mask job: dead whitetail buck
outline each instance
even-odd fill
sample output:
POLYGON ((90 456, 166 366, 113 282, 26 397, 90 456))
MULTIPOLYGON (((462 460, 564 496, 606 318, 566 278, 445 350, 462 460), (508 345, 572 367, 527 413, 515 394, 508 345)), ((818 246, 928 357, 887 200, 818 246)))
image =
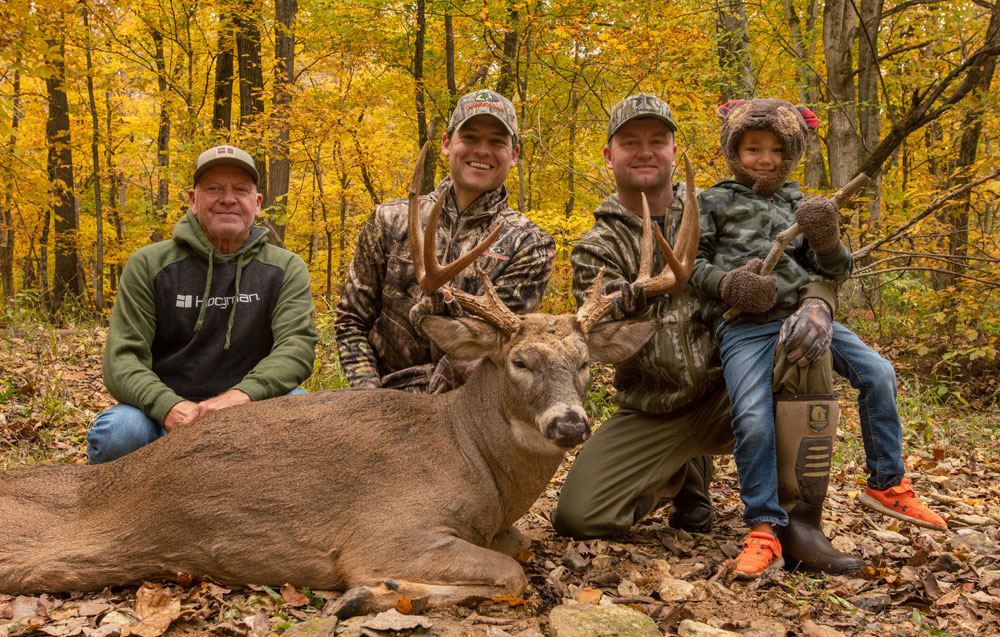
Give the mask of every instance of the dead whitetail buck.
MULTIPOLYGON (((343 616, 388 608, 404 597, 434 606, 523 593, 527 579, 512 555, 525 548, 512 524, 534 503, 558 467, 564 452, 587 439, 590 429, 584 407, 589 358, 612 363, 632 355, 657 328, 655 320, 599 322, 610 310, 598 277, 584 306, 574 315, 515 315, 501 302, 485 276, 482 297, 452 290, 465 312, 457 318, 429 315, 421 323, 422 329, 452 357, 486 357, 463 387, 442 395, 416 395, 393 390, 341 390, 278 398, 214 412, 116 461, 96 466, 46 466, 12 469, 0 475, 0 592, 11 594, 50 591, 89 590, 187 574, 205 576, 224 584, 290 584, 322 589, 349 589, 334 612, 343 616)), ((698 212, 688 165, 688 198, 678 241, 678 260, 659 235, 669 266, 651 279, 652 245, 648 209, 645 215, 643 279, 647 297, 681 289, 688 278, 698 239, 698 212)), ((475 259, 487 244, 444 268, 432 253, 442 197, 430 212, 423 237, 419 230, 419 202, 411 190, 410 233, 419 285, 430 295, 475 259)), ((421 184, 423 154, 412 184, 421 184)))

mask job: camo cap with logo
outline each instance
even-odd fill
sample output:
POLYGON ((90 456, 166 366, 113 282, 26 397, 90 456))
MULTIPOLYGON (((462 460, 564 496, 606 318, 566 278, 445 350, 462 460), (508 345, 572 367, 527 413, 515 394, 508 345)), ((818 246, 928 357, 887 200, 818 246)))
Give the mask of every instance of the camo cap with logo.
POLYGON ((640 93, 626 98, 618 103, 612 110, 608 127, 607 139, 609 143, 614 133, 630 120, 641 117, 653 117, 660 120, 669 127, 671 131, 677 132, 677 127, 672 118, 671 110, 667 103, 656 96, 640 93))
POLYGON ((249 154, 241 149, 228 145, 221 145, 209 149, 200 154, 196 163, 193 178, 193 184, 197 184, 199 178, 209 169, 221 165, 231 165, 246 171, 253 179, 255 185, 259 183, 259 174, 253 159, 249 154))
POLYGON ((447 131, 449 134, 461 128, 464 123, 474 116, 483 114, 492 116, 500 121, 511 136, 513 145, 518 145, 518 124, 514 106, 510 100, 496 92, 488 89, 482 89, 464 95, 459 101, 452 114, 447 131))

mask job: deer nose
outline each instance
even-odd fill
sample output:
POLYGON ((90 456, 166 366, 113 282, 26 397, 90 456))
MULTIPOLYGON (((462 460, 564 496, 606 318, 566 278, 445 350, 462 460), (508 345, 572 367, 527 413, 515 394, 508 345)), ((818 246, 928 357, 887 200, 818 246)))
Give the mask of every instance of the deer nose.
POLYGON ((583 410, 567 408, 561 413, 549 419, 545 426, 544 432, 546 437, 561 448, 571 448, 583 443, 589 438, 591 432, 589 419, 583 410))

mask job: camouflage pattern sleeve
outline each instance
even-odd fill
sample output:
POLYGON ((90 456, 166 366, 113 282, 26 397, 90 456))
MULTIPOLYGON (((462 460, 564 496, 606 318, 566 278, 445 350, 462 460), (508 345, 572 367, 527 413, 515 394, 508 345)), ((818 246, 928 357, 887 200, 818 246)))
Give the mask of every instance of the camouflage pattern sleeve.
POLYGON ((499 297, 513 312, 521 314, 533 312, 539 305, 554 267, 555 247, 553 240, 546 232, 534 228, 523 240, 503 271, 493 282, 499 297))
POLYGON ((381 294, 386 268, 386 257, 382 240, 384 235, 377 209, 366 221, 361 231, 358 244, 351 262, 342 297, 336 307, 335 334, 340 365, 351 386, 379 387, 381 383, 375 354, 368 337, 376 318, 381 311, 381 294))
POLYGON ((719 299, 719 285, 726 272, 713 264, 715 250, 716 220, 711 202, 709 190, 698 194, 700 214, 700 236, 699 245, 689 284, 700 296, 705 297, 719 299))
POLYGON ((586 237, 576 244, 571 253, 571 262, 573 274, 572 291, 578 307, 582 305, 586 298, 594 281, 603 266, 605 270, 602 281, 604 285, 611 281, 622 278, 630 280, 629 274, 605 247, 604 243, 589 241, 586 237))

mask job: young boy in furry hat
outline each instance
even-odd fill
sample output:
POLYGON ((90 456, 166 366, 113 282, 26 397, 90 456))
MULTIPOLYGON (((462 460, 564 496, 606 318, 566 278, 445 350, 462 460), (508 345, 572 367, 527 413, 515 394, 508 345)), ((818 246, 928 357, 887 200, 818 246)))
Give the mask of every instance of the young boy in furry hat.
POLYGON ((752 530, 737 561, 737 575, 746 578, 758 577, 765 569, 783 566, 782 544, 789 555, 807 566, 833 571, 857 570, 862 562, 831 549, 818 524, 827 486, 838 411, 832 390, 832 368, 859 390, 859 415, 870 478, 860 501, 876 510, 927 528, 946 529, 946 522, 917 499, 904 472, 901 448, 902 429, 895 405, 896 384, 894 368, 843 325, 832 321, 833 299, 822 300, 809 293, 811 276, 846 281, 853 268, 852 257, 839 240, 839 214, 832 200, 818 197, 804 201, 796 182, 785 181, 804 153, 806 136, 818 127, 814 114, 776 98, 729 102, 718 110, 723 119, 720 147, 735 179, 721 181, 698 196, 701 208, 701 241, 691 280, 702 298, 702 311, 719 343, 732 412, 736 459, 745 521, 752 530), (772 274, 760 275, 761 264, 779 233, 797 221, 803 233, 787 247, 772 274), (775 362, 787 357, 796 373, 776 372, 775 362), (722 316, 729 305, 742 312, 728 322, 722 316))

